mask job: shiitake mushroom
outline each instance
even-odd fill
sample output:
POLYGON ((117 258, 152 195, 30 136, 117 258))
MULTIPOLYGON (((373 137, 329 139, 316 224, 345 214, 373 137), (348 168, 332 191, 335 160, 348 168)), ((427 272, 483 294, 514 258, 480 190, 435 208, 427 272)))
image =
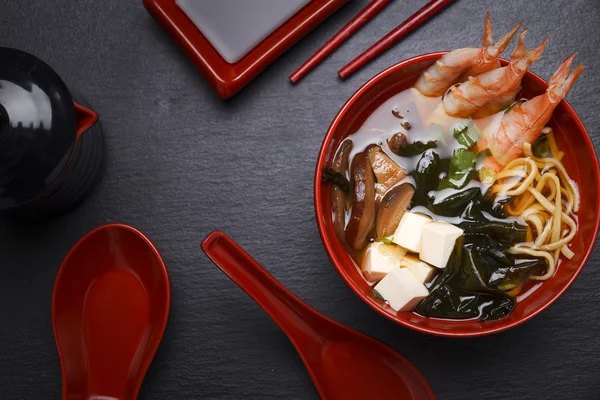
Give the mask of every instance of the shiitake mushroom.
POLYGON ((404 134, 400 132, 395 134, 387 141, 388 146, 392 152, 396 154, 400 153, 401 149, 406 147, 408 146, 408 142, 405 134, 404 134))
POLYGON ((375 176, 369 158, 369 154, 373 146, 369 146, 366 150, 354 156, 351 166, 351 194, 352 198, 351 215, 350 220, 346 229, 346 242, 353 248, 357 250, 363 249, 368 243, 369 237, 373 228, 375 217, 375 176))
POLYGON ((380 205, 377 215, 375 225, 375 236, 376 240, 393 235, 400 222, 405 212, 409 207, 415 190, 413 186, 409 183, 403 183, 387 192, 380 205))
POLYGON ((376 195, 376 201, 379 203, 387 191, 407 176, 407 171, 403 168, 402 168, 388 156, 383 151, 379 146, 371 146, 369 153, 369 160, 373 169, 373 171, 377 180, 376 195))
MULTIPOLYGON (((332 201, 333 223, 334 229, 339 239, 344 241, 345 211, 348 195, 337 185, 330 185, 330 196, 332 201)), ((333 160, 331 167, 335 171, 344 175, 344 177, 348 168, 349 160, 349 156, 353 146, 353 142, 350 140, 345 140, 341 145, 333 160)))

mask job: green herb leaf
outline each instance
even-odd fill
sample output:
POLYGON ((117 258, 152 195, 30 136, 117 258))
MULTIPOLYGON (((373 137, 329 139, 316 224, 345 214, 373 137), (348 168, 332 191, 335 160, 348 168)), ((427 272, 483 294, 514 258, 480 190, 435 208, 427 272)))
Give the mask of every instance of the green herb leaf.
POLYGON ((348 194, 349 192, 350 185, 348 180, 345 176, 338 172, 332 169, 333 168, 324 167, 322 171, 322 182, 330 182, 335 184, 339 186, 341 190, 348 194))
POLYGON ((448 175, 442 180, 438 186, 438 190, 442 190, 448 188, 460 189, 466 186, 473 178, 477 172, 475 169, 475 163, 478 153, 473 151, 470 151, 464 148, 460 148, 453 151, 453 154, 450 161, 450 165, 448 175))
POLYGON ((381 296, 381 294, 374 289, 371 289, 370 292, 373 297, 379 300, 384 301, 386 300, 381 296))
POLYGON ((437 140, 432 140, 434 141, 429 141, 425 143, 418 141, 414 142, 403 147, 397 148, 396 154, 402 157, 413 157, 418 155, 424 152, 429 149, 436 148, 437 146, 437 140))

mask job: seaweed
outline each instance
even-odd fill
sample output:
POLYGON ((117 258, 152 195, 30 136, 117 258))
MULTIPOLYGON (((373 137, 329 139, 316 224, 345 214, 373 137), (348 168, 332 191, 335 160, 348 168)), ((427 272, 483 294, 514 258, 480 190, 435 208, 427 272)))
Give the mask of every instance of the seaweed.
POLYGON ((428 194, 431 191, 436 190, 439 184, 441 173, 446 170, 445 165, 448 165, 448 160, 445 161, 441 159, 437 153, 432 150, 426 150, 419 160, 414 171, 410 172, 415 181, 415 193, 412 200, 412 207, 417 206, 428 206, 433 203, 433 198, 430 198, 428 194))
POLYGON ((534 257, 517 257, 507 251, 513 241, 520 239, 527 228, 515 223, 490 222, 486 225, 482 222, 468 222, 468 226, 461 224, 466 229, 464 236, 457 241, 446 268, 430 287, 430 294, 417 305, 417 311, 424 316, 454 319, 464 319, 479 318, 484 321, 498 320, 510 314, 515 304, 514 299, 505 292, 515 288, 526 282, 531 275, 543 273, 546 267, 545 259, 534 257))
MULTIPOLYGON (((399 156, 404 157, 413 157, 423 153, 428 149, 432 149, 437 147, 437 141, 433 140, 425 143, 420 141, 416 141, 412 143, 407 143, 403 146, 396 147, 392 148, 390 145, 390 149, 399 156)), ((405 127, 407 130, 411 128, 409 124, 408 128, 405 127)))
POLYGON ((477 251, 477 247, 472 244, 465 244, 461 241, 457 241, 447 266, 435 283, 428 296, 417 305, 417 312, 428 317, 456 319, 466 319, 479 318, 484 321, 490 321, 500 319, 508 315, 513 310, 515 303, 513 298, 503 291, 488 285, 489 277, 489 271, 477 251))
POLYGON ((467 207, 477 196, 481 194, 479 187, 474 187, 457 192, 447 197, 443 200, 439 202, 435 202, 429 206, 429 209, 438 215, 445 216, 458 216, 462 214, 467 207))

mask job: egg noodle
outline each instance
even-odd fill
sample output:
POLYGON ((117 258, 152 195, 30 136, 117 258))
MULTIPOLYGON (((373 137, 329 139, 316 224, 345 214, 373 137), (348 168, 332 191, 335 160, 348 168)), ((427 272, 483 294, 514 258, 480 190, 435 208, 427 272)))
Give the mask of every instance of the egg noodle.
POLYGON ((529 226, 527 241, 511 247, 509 251, 513 254, 523 254, 545 258, 549 267, 542 276, 531 276, 530 279, 543 281, 553 277, 560 253, 570 259, 574 254, 568 246, 576 234, 577 226, 573 213, 578 213, 580 200, 578 189, 575 182, 568 175, 561 161, 563 153, 558 151, 551 129, 545 127, 551 152, 556 157, 548 158, 539 158, 534 155, 530 143, 524 143, 524 157, 516 159, 507 164, 503 170, 496 175, 493 192, 503 196, 516 197, 505 209, 508 215, 521 217, 529 226))

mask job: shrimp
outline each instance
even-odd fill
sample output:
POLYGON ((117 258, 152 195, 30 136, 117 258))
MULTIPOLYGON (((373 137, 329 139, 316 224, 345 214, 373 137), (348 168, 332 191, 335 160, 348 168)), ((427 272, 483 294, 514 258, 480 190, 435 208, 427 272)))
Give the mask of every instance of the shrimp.
POLYGON ((492 31, 489 11, 486 16, 483 39, 481 48, 468 48, 458 49, 448 53, 423 72, 416 82, 415 87, 424 95, 433 97, 440 96, 445 93, 448 88, 455 83, 462 74, 467 71, 471 74, 478 74, 498 67, 500 63, 498 59, 520 27, 521 23, 517 25, 501 39, 496 44, 492 46, 492 31))
POLYGON ((566 59, 552 76, 547 89, 544 93, 514 107, 505 113, 498 129, 487 134, 486 140, 493 156, 500 165, 505 165, 509 162, 523 155, 523 143, 535 143, 548 122, 555 108, 570 90, 575 82, 584 70, 584 65, 579 65, 569 74, 572 63, 577 52, 566 59))
MULTIPOLYGON (((508 97, 516 95, 520 89, 520 82, 529 66, 540 58, 546 45, 548 38, 547 36, 538 47, 532 51, 527 53, 525 57, 518 59, 514 59, 508 66, 499 68, 479 75, 475 77, 470 77, 468 81, 453 87, 443 96, 443 105, 447 114, 456 117, 468 117, 492 100, 499 99, 503 102, 507 101, 508 97)), ((520 37, 520 43, 517 47, 517 55, 522 52, 521 48, 525 31, 520 37)))
MULTIPOLYGON (((472 117, 476 119, 494 114, 506 107, 512 104, 516 101, 516 97, 521 89, 521 79, 513 81, 513 86, 507 89, 505 93, 491 100, 483 107, 474 113, 472 117)), ((522 59, 527 56, 527 52, 523 40, 527 30, 526 30, 521 33, 517 46, 511 54, 511 61, 522 59)))
MULTIPOLYGON (((479 65, 472 66, 462 73, 460 77, 458 78, 457 83, 461 83, 467 80, 471 76, 476 76, 494 69, 502 67, 497 56, 496 59, 490 62, 479 65)), ((485 48, 492 46, 492 41, 493 33, 491 25, 489 11, 486 15, 486 18, 484 26, 484 34, 482 40, 482 47, 485 48)), ((517 31, 520 26, 522 22, 517 25, 517 31)), ((511 37, 512 40, 512 34, 511 37)))

